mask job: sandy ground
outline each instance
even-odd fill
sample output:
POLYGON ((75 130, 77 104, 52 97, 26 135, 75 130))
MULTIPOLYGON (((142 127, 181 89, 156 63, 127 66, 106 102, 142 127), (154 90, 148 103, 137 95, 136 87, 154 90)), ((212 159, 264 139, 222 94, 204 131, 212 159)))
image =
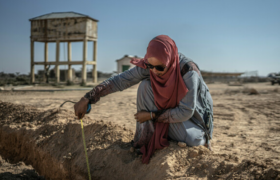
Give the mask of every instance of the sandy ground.
MULTIPOLYGON (((268 83, 259 83, 255 84, 246 84, 242 86, 229 86, 225 84, 208 84, 214 103, 214 130, 212 144, 213 152, 203 147, 194 147, 180 148, 175 142, 171 142, 170 147, 157 152, 148 165, 142 165, 139 156, 129 150, 129 143, 133 138, 135 127, 135 121, 132 116, 136 111, 136 103, 137 85, 122 92, 114 93, 102 98, 100 102, 92 106, 92 111, 84 120, 92 175, 94 179, 280 179, 280 89, 279 85, 272 86, 268 83), (251 89, 257 90, 258 95, 251 89)), ((38 173, 46 178, 75 179, 87 179, 87 174, 79 121, 74 118, 72 103, 65 104, 58 112, 58 106, 66 100, 78 101, 87 91, 75 91, 71 92, 0 92, 1 103, 0 108, 0 156, 11 161, 10 167, 4 168, 0 163, 0 179, 4 172, 9 169, 15 169, 13 164, 22 161, 33 166, 38 173), (67 162, 67 158, 71 160, 70 166, 67 162)))

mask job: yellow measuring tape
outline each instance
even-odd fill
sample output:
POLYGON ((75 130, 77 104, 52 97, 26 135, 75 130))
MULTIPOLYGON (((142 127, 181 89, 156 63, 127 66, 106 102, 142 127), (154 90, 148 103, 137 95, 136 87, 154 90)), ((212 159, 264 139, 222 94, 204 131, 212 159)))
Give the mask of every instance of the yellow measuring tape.
POLYGON ((81 118, 81 124, 82 134, 84 147, 86 159, 87 166, 88 172, 89 180, 91 180, 91 177, 89 165, 87 153, 87 150, 86 145, 84 132, 83 127, 83 123, 81 118))

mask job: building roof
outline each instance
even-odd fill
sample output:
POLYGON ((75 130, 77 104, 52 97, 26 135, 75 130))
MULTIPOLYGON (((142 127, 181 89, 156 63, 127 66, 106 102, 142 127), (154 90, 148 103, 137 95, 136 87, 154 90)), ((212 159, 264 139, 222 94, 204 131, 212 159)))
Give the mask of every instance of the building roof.
POLYGON ((43 15, 30 19, 30 21, 37 20, 49 19, 53 19, 70 18, 76 18, 83 17, 91 19, 94 21, 98 22, 98 20, 92 18, 86 15, 74 12, 52 12, 54 13, 50 13, 43 15))
POLYGON ((139 57, 135 55, 136 56, 128 55, 123 55, 125 56, 121 58, 116 60, 117 61, 123 60, 123 59, 127 57, 130 58, 137 58, 142 59, 142 57, 139 57))

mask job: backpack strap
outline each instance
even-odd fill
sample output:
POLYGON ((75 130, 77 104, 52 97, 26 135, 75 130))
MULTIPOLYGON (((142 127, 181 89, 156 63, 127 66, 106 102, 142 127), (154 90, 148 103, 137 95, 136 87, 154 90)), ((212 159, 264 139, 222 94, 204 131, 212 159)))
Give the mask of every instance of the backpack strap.
POLYGON ((182 68, 181 71, 181 76, 183 77, 186 73, 190 71, 190 67, 187 62, 182 68))
POLYGON ((193 70, 197 72, 200 77, 201 75, 200 71, 198 67, 193 61, 188 61, 190 62, 185 63, 181 70, 181 72, 182 78, 187 72, 192 71, 193 71, 193 70))

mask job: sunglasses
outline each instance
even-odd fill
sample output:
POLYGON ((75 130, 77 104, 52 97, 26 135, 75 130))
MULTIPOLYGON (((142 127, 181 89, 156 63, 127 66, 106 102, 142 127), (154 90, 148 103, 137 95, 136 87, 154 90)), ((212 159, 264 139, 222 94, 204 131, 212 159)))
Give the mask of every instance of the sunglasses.
POLYGON ((153 69, 154 68, 158 71, 165 71, 163 70, 167 67, 163 67, 159 65, 158 66, 154 66, 148 63, 145 63, 145 65, 146 65, 148 69, 153 69))

